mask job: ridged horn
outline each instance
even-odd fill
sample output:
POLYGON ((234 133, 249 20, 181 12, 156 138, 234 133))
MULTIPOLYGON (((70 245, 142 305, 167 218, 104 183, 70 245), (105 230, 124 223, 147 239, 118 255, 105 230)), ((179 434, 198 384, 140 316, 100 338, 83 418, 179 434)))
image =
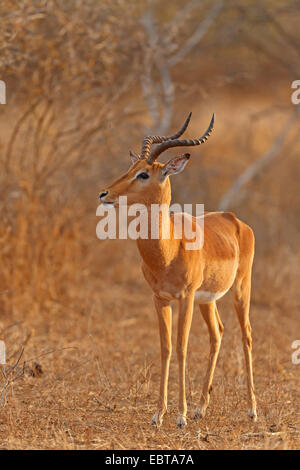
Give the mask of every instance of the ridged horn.
POLYGON ((185 122, 181 128, 177 133, 173 135, 168 137, 162 136, 147 136, 143 139, 142 150, 140 155, 140 159, 148 159, 150 153, 150 149, 152 144, 157 144, 176 139, 182 135, 185 131, 190 121, 192 113, 190 112, 185 122))
POLYGON ((211 133, 213 129, 214 125, 214 114, 213 114, 208 128, 204 134, 200 138, 192 140, 193 139, 179 139, 175 138, 175 140, 170 138, 167 140, 159 144, 156 148, 152 149, 147 159, 148 164, 152 164, 156 160, 161 153, 168 149, 173 147, 186 146, 194 146, 199 145, 203 143, 207 140, 211 133))

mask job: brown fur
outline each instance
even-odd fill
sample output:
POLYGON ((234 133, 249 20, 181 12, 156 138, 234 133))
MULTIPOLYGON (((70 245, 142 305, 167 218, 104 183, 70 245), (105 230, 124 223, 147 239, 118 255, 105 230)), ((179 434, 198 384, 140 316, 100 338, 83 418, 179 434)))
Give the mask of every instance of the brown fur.
MULTIPOLYGON (((179 426, 186 424, 185 369, 187 346, 192 317, 195 294, 199 291, 206 293, 224 293, 232 288, 235 306, 242 332, 248 382, 249 416, 256 419, 256 405, 253 382, 251 348, 251 329, 249 321, 249 311, 252 263, 254 254, 254 236, 251 229, 229 212, 209 212, 204 214, 204 246, 198 250, 187 250, 185 237, 179 240, 174 238, 174 215, 169 215, 171 228, 171 238, 152 240, 150 236, 150 222, 148 226, 150 239, 138 239, 137 244, 142 260, 142 271, 154 294, 154 302, 158 316, 161 345, 161 382, 158 409, 153 419, 153 423, 159 425, 167 408, 167 388, 171 348, 171 312, 170 301, 179 300, 179 312, 177 342, 177 353, 179 365, 179 426)), ((150 165, 144 160, 139 160, 130 167, 129 171, 109 186, 104 201, 116 203, 118 196, 127 196, 129 205, 135 203, 142 203, 150 209, 151 204, 170 204, 171 196, 171 187, 169 177, 163 178, 163 171, 168 163, 164 165, 156 162, 150 165), (147 171, 150 177, 142 182, 134 178, 138 171, 147 171)), ((218 313, 215 299, 207 303, 200 303, 200 309, 209 331, 211 346, 208 368, 203 389, 200 408, 195 410, 195 417, 204 415, 208 404, 212 381, 223 332, 223 326, 218 313)), ((161 215, 160 224, 164 224, 166 215, 161 215)), ((194 217, 192 223, 194 227, 197 222, 194 217)))

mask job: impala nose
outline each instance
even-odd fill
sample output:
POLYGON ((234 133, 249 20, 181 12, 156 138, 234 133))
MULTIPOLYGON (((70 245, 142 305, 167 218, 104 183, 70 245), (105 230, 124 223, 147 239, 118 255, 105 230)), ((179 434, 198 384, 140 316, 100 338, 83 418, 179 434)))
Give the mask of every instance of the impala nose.
POLYGON ((99 197, 102 202, 104 197, 105 199, 105 197, 108 193, 108 191, 105 191, 101 193, 99 197))

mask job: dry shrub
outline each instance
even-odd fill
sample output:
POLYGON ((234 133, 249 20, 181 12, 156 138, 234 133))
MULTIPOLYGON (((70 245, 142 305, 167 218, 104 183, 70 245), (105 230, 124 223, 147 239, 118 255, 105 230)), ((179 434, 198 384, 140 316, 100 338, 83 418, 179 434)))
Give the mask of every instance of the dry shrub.
POLYGON ((139 59, 138 44, 135 39, 135 18, 139 13, 138 2, 127 2, 120 0, 116 2, 105 1, 97 2, 53 0, 20 1, 4 0, 0 7, 0 23, 2 27, 2 46, 3 50, 0 65, 4 78, 11 78, 14 85, 25 98, 29 91, 38 96, 42 94, 53 96, 53 89, 65 96, 71 90, 81 94, 101 94, 106 93, 117 84, 122 84, 123 80, 134 68, 139 59))
POLYGON ((47 304, 68 296, 67 284, 76 281, 74 275, 78 270, 81 249, 78 222, 73 220, 68 207, 57 207, 58 211, 49 210, 49 200, 45 199, 31 198, 24 196, 13 207, 14 213, 7 214, 5 222, 5 232, 2 237, 1 250, 1 263, 3 267, 1 274, 1 284, 4 291, 1 300, 7 306, 2 309, 14 318, 20 316, 20 304, 25 314, 39 314, 41 310, 47 310, 47 304))
POLYGON ((1 3, 0 12, 4 53, 1 58, 1 77, 6 80, 9 93, 9 105, 1 111, 2 128, 1 182, 0 260, 3 267, 0 274, 2 312, 12 318, 24 315, 45 313, 79 295, 87 264, 86 247, 89 239, 96 240, 95 229, 91 216, 95 214, 98 188, 95 183, 95 175, 100 172, 101 160, 93 157, 106 149, 112 132, 119 134, 117 127, 124 118, 132 116, 132 108, 124 105, 124 97, 136 80, 135 70, 139 59, 138 31, 135 35, 133 10, 136 5, 120 1, 117 5, 110 2, 65 2, 58 0, 32 2, 25 0, 21 2, 7 1, 1 3))

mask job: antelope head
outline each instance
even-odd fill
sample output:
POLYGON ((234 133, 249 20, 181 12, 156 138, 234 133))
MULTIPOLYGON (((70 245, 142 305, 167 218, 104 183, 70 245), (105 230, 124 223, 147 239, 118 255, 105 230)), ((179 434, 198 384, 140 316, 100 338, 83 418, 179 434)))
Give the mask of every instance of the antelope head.
POLYGON ((184 168, 190 158, 190 154, 186 153, 176 157, 171 158, 167 163, 163 164, 156 161, 160 154, 169 148, 185 146, 184 147, 200 145, 206 141, 213 130, 214 122, 214 114, 207 130, 200 138, 192 140, 179 139, 186 129, 190 121, 191 114, 190 112, 182 128, 175 134, 168 137, 160 136, 148 136, 143 139, 142 149, 139 156, 130 151, 130 156, 132 164, 127 172, 120 177, 105 189, 100 192, 100 201, 105 204, 117 206, 119 196, 127 196, 127 204, 141 203, 145 205, 166 203, 169 204, 171 199, 171 192, 169 176, 175 174, 180 173, 184 168))

